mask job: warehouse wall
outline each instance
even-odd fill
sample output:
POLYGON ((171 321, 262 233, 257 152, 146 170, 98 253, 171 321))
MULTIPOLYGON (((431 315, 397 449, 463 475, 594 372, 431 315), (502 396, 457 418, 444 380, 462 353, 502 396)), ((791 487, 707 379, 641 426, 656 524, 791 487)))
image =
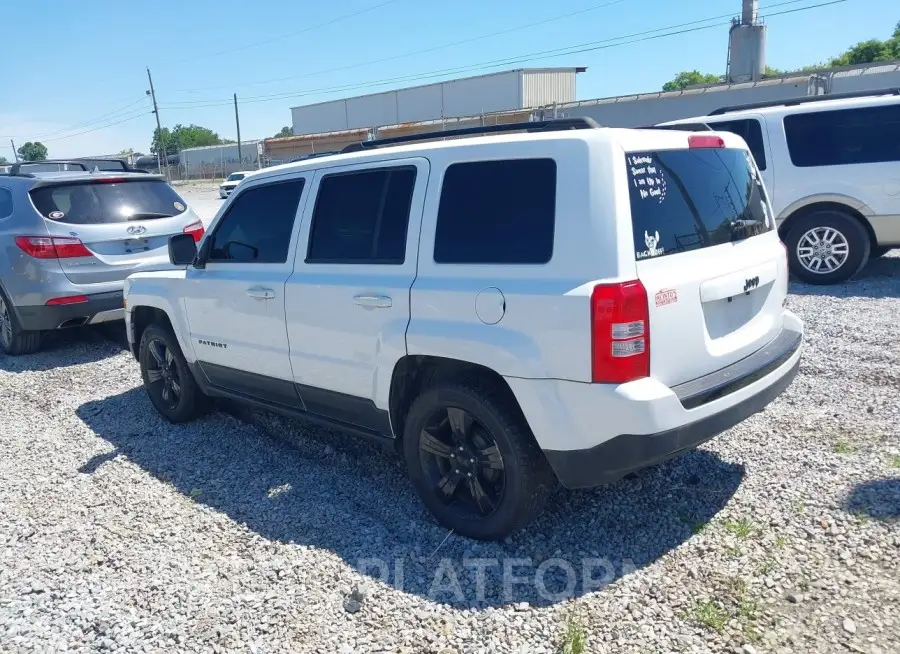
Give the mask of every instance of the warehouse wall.
POLYGON ((292 108, 293 131, 297 135, 313 134, 468 116, 475 116, 485 113, 511 111, 543 105, 574 100, 576 68, 554 69, 514 70, 414 87, 381 93, 292 108))
MULTIPOLYGON (((719 107, 758 102, 786 100, 810 95, 810 86, 816 88, 809 75, 773 79, 752 83, 729 85, 718 85, 679 92, 647 94, 578 102, 557 106, 559 117, 591 117, 602 125, 617 127, 634 127, 705 115, 719 107)), ((822 82, 830 93, 869 91, 900 87, 900 63, 891 63, 882 66, 865 65, 845 70, 821 72, 822 82)), ((545 110, 548 115, 553 112, 545 110)))

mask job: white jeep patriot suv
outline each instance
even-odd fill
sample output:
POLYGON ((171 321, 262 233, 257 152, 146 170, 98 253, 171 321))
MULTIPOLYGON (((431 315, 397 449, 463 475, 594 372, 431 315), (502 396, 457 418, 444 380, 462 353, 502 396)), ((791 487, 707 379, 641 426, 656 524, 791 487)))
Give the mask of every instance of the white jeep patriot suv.
POLYGON ((151 401, 162 415, 175 423, 200 416, 210 397, 226 397, 336 425, 396 445, 422 501, 441 523, 463 535, 481 539, 501 539, 534 519, 557 480, 570 489, 596 486, 688 450, 761 410, 789 385, 799 367, 803 325, 784 305, 789 274, 762 179, 742 138, 729 133, 599 128, 589 119, 564 120, 474 128, 355 144, 339 154, 266 169, 241 182, 220 210, 197 248, 190 235, 169 240, 173 270, 133 274, 125 289, 127 335, 151 401))

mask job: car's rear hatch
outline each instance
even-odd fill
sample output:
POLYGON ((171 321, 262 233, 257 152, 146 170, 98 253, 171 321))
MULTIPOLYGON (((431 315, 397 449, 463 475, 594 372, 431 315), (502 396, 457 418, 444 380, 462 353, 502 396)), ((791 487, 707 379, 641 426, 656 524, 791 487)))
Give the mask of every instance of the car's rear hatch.
POLYGON ((757 351, 775 338, 782 328, 784 302, 787 291, 786 255, 774 227, 774 220, 761 177, 743 140, 731 134, 704 132, 632 131, 623 140, 637 276, 648 294, 649 320, 650 375, 671 387, 727 366, 757 351))
POLYGON ((41 183, 30 191, 31 199, 44 221, 50 236, 70 242, 75 238, 84 246, 66 250, 72 256, 60 256, 59 262, 67 278, 75 284, 93 284, 122 280, 135 270, 169 265, 168 240, 171 235, 194 229, 202 233, 202 224, 172 187, 162 179, 138 175, 119 177, 101 174, 90 179, 54 180, 41 183))

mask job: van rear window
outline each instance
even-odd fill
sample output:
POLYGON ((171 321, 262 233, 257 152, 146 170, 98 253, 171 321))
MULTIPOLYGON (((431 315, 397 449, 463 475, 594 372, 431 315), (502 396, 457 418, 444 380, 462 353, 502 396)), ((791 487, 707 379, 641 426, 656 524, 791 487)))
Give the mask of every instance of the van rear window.
POLYGON ((626 157, 636 260, 660 257, 742 240, 774 229, 774 220, 765 199, 760 175, 748 151, 737 149, 702 148, 697 149, 626 153, 626 157))

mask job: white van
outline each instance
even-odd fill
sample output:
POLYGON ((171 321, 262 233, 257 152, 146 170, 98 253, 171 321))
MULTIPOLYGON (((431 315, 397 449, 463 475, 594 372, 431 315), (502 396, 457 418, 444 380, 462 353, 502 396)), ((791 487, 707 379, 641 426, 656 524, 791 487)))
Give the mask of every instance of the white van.
POLYGON ((788 266, 759 173, 743 140, 732 134, 599 128, 587 118, 462 129, 358 144, 339 154, 265 169, 242 181, 220 209, 198 249, 190 238, 170 239, 170 261, 181 269, 131 275, 125 292, 127 336, 154 407, 176 423, 201 416, 209 397, 226 397, 361 433, 397 448, 420 498, 440 522, 464 536, 501 539, 533 519, 556 481, 570 488, 595 487, 694 447, 761 410, 790 384, 800 363, 803 325, 785 306, 788 266))
POLYGON ((775 212, 779 233, 788 247, 791 272, 804 281, 818 285, 845 281, 860 271, 869 258, 877 257, 900 245, 900 88, 879 92, 824 95, 793 100, 720 108, 709 115, 662 123, 667 126, 703 123, 715 130, 737 133, 747 142, 761 172, 775 212))

